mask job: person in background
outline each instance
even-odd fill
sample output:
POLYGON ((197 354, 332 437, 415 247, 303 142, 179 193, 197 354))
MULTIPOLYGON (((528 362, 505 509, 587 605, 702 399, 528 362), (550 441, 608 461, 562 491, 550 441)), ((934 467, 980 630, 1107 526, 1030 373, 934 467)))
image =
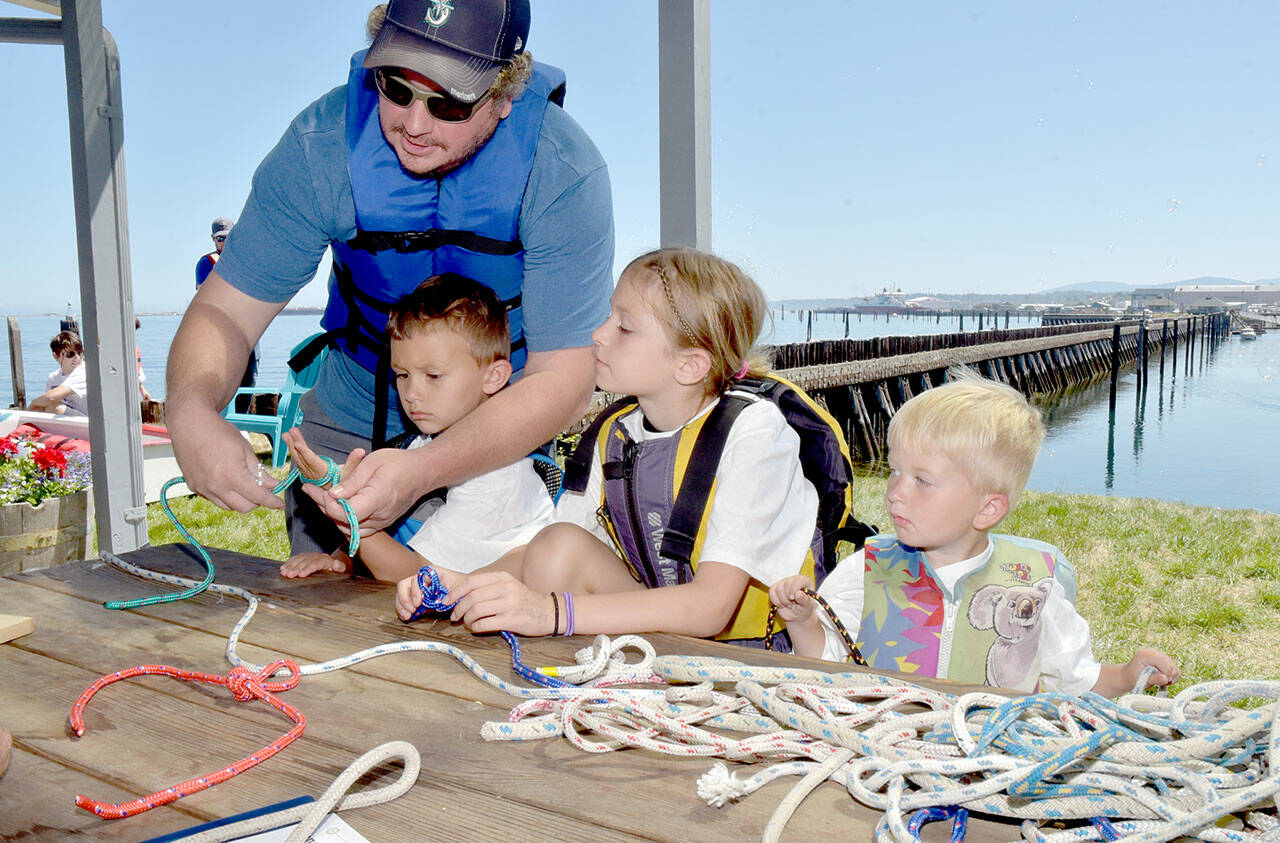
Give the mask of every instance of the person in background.
POLYGON ((45 392, 29 402, 28 409, 38 411, 75 416, 86 416, 88 412, 88 390, 83 345, 79 335, 71 331, 60 331, 50 342, 51 351, 59 366, 47 378, 45 392))
POLYGON ((373 451, 332 490, 292 487, 285 505, 292 553, 334 551, 333 522, 347 523, 339 498, 346 498, 366 535, 392 523, 427 492, 485 474, 529 455, 582 415, 592 391, 591 331, 607 317, 612 278, 614 229, 608 173, 601 155, 581 127, 561 107, 564 73, 534 61, 526 49, 530 19, 529 0, 472 0, 466 3, 396 0, 373 9, 366 23, 372 46, 353 55, 347 81, 302 111, 256 170, 250 195, 220 258, 187 310, 168 357, 166 414, 177 458, 189 487, 217 505, 241 511, 283 505, 259 479, 257 454, 219 413, 230 399, 249 350, 293 296, 311 280, 327 250, 333 257, 326 311, 322 321, 329 347, 313 390, 302 400, 303 433, 312 450, 341 464, 355 448, 370 450, 406 429, 392 386, 386 332, 388 308, 426 278, 448 272, 484 280, 507 308, 513 342, 513 382, 419 449, 373 451))
MULTIPOLYGON (((196 287, 197 291, 213 271, 225 247, 226 242, 234 225, 233 221, 225 217, 218 217, 211 223, 211 238, 214 244, 214 251, 204 255, 198 260, 195 270, 196 287)), ((249 353, 247 362, 239 383, 239 388, 254 387, 259 361, 259 350, 256 343, 249 353)), ((248 412, 250 396, 237 396, 235 412, 248 412)))
MULTIPOLYGON (((142 365, 142 356, 140 346, 135 345, 137 364, 137 368, 140 397, 142 402, 150 402, 152 398, 145 385, 146 375, 142 365)), ((135 316, 135 332, 140 328, 140 319, 135 316)))
MULTIPOLYGON (((432 277, 392 308, 389 323, 392 367, 400 402, 419 433, 407 437, 400 447, 411 449, 422 447, 504 387, 511 374, 509 333, 505 311, 491 289, 473 280, 453 273, 432 277)), ((377 580, 397 581, 417 572, 423 564, 446 565, 453 571, 469 572, 490 564, 514 548, 523 546, 551 521, 553 506, 546 487, 528 457, 431 495, 394 534, 381 530, 361 539, 357 555, 377 580)), ((282 577, 304 577, 318 571, 353 572, 353 562, 343 549, 332 554, 306 553, 293 556, 280 567, 282 577)), ((307 477, 324 477, 328 466, 309 449, 297 428, 284 434, 294 462, 307 477)), ((364 452, 354 451, 347 465, 353 468, 364 452)))
MULTIPOLYGON (((1025 691, 1094 692, 1111 698, 1132 690, 1148 666, 1155 669, 1144 684, 1167 686, 1181 677, 1177 663, 1158 649, 1141 647, 1127 664, 1099 664, 1093 657, 1089 625, 1075 610, 1075 572, 1056 547, 1039 541, 989 532, 1008 514, 1023 489, 1045 434, 1040 414, 1017 390, 963 369, 952 369, 951 382, 923 392, 905 403, 891 419, 887 435, 890 473, 885 500, 898 533, 870 538, 863 549, 842 560, 818 590, 853 636, 869 667, 1025 691)), ((815 611, 812 579, 796 575, 772 585, 770 597, 787 626, 797 655, 844 661, 846 645, 824 612, 815 611)))
POLYGON ((214 251, 205 254, 197 262, 195 270, 195 282, 198 290, 213 270, 223 251, 227 239, 234 225, 233 221, 225 217, 218 217, 211 224, 211 238, 214 244, 214 251))

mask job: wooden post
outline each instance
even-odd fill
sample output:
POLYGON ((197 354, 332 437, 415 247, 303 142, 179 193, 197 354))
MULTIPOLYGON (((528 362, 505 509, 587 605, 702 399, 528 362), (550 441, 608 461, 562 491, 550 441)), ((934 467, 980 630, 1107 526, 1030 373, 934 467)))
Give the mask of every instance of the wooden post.
POLYGON ((17 317, 7 317, 11 370, 11 382, 13 386, 13 408, 24 409, 26 405, 25 383, 21 339, 21 329, 17 317))
POLYGON ((806 338, 806 343, 812 340, 813 311, 809 309, 807 317, 806 338))
POLYGON ((1139 339, 1140 337, 1140 349, 1141 361, 1139 371, 1139 388, 1145 388, 1147 376, 1147 369, 1149 357, 1148 344, 1148 330, 1145 318, 1140 324, 1139 339))
POLYGON ((1113 413, 1115 409, 1119 365, 1120 337, 1121 331, 1120 324, 1117 320, 1113 325, 1110 362, 1110 408, 1113 413))

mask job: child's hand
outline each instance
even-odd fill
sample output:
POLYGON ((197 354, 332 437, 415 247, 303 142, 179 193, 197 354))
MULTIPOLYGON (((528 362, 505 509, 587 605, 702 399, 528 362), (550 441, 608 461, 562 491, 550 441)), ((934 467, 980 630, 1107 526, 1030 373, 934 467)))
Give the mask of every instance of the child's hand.
POLYGON ((1123 673, 1131 688, 1137 683, 1142 672, 1148 665, 1157 669, 1147 680, 1146 687, 1156 686, 1165 687, 1177 682, 1181 675, 1180 668, 1173 659, 1163 652, 1155 648, 1139 648, 1131 659, 1124 667, 1123 673))
POLYGON ((317 572, 351 573, 353 567, 351 558, 344 552, 338 551, 332 556, 316 552, 297 554, 289 558, 280 568, 281 577, 292 578, 306 577, 317 572))
POLYGON ((417 575, 415 574, 401 580, 397 583, 395 605, 397 616, 403 621, 407 622, 420 605, 424 595, 417 582, 417 575))
POLYGON ((803 575, 796 575, 782 579, 774 584, 769 591, 770 600, 778 610, 778 616, 788 624, 805 622, 814 616, 815 602, 808 594, 804 593, 804 589, 814 589, 814 582, 810 577, 803 575))
MULTIPOLYGON (((307 444, 299 428, 295 427, 285 432, 282 437, 288 448, 291 461, 304 478, 319 478, 325 476, 328 472, 328 465, 321 457, 313 452, 307 444)), ((326 488, 331 484, 323 484, 326 488)))

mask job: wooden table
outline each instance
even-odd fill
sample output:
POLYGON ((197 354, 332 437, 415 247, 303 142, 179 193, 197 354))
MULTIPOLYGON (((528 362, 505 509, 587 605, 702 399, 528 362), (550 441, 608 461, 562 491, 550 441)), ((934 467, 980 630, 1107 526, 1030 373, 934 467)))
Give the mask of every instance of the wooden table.
MULTIPOLYGON (((170 586, 129 576, 98 561, 74 563, 0 579, 0 614, 33 615, 36 631, 0 647, 0 720, 14 736, 13 764, 0 782, 0 838, 47 841, 78 835, 104 840, 140 840, 302 795, 318 796, 355 757, 388 740, 407 739, 422 753, 423 769, 417 784, 398 800, 340 815, 373 842, 409 839, 606 841, 613 840, 756 840, 796 779, 789 777, 723 809, 710 808, 696 796, 696 781, 715 761, 636 751, 586 754, 562 739, 520 743, 486 743, 478 735, 482 723, 502 719, 518 701, 478 680, 447 655, 417 652, 386 655, 334 673, 308 676, 280 697, 306 714, 304 735, 274 757, 222 784, 132 818, 107 822, 73 806, 76 793, 111 802, 125 802, 222 767, 262 747, 291 728, 289 720, 263 702, 237 703, 223 687, 151 676, 120 682, 103 689, 86 709, 87 734, 75 739, 67 723, 71 703, 99 676, 147 662, 225 675, 225 638, 245 608, 244 600, 214 594, 128 611, 106 611, 100 602, 171 591, 170 586)), ((461 646, 490 670, 514 681, 507 645, 495 636, 476 637, 443 621, 402 625, 394 615, 390 585, 330 576, 284 581, 273 562, 214 550, 218 583, 244 587, 265 598, 242 638, 241 655, 259 663, 281 655, 302 662, 326 661, 377 644, 406 639, 438 640, 461 646)), ((880 814, 857 803, 841 787, 827 782, 806 799, 788 825, 783 839, 869 840, 880 814)), ((126 555, 134 565, 199 578, 201 567, 182 546, 165 546, 126 555)), ((590 642, 582 636, 572 639, 523 639, 526 664, 572 664, 572 652, 590 642)), ((740 648, 666 635, 647 636, 660 653, 698 653, 744 658, 740 648)), ((970 840, 1010 840, 1018 837, 1015 824, 973 820, 970 840)), ((751 663, 795 663, 794 657, 751 652, 751 663)), ((387 768, 363 781, 366 786, 393 781, 399 770, 387 768)), ((925 839, 947 840, 946 826, 931 825, 925 839)))

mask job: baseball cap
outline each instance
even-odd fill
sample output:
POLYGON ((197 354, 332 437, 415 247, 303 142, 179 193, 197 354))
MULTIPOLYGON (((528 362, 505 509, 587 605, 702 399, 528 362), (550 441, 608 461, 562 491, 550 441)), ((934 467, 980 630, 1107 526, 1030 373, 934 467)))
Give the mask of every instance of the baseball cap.
POLYGON ((211 231, 212 236, 216 237, 220 235, 228 235, 234 224, 230 219, 223 217, 219 217, 212 222, 211 231))
POLYGON ((473 103, 486 92, 505 63, 524 51, 530 23, 529 0, 391 0, 384 23, 363 60, 366 68, 390 66, 405 68, 421 74, 439 85, 461 102, 473 103))

